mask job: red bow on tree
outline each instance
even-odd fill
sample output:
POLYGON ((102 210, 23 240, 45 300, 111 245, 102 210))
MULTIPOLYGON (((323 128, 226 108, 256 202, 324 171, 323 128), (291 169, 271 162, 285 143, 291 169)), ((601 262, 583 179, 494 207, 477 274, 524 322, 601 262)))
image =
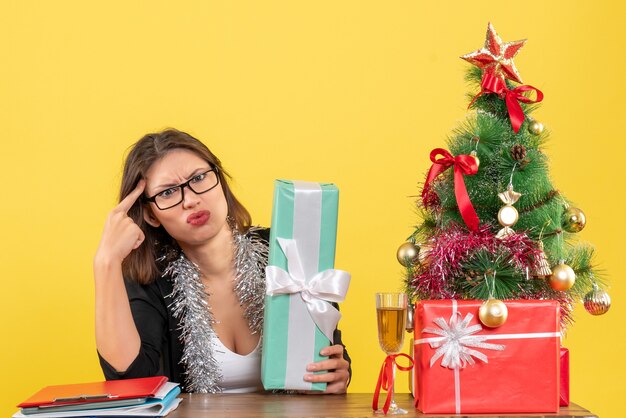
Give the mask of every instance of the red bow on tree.
POLYGON ((511 124, 515 133, 518 132, 525 117, 521 106, 519 102, 528 103, 537 103, 543 101, 543 93, 538 89, 532 86, 526 85, 519 86, 512 90, 508 89, 504 80, 490 72, 485 72, 482 79, 481 86, 482 90, 474 98, 468 107, 471 107, 477 98, 486 93, 495 93, 505 100, 508 111, 511 124), (535 91, 536 95, 535 101, 523 95, 522 93, 528 91, 535 91))
POLYGON ((437 148, 431 151, 430 158, 433 163, 428 173, 427 178, 422 193, 422 199, 425 201, 432 182, 436 177, 451 166, 454 165, 454 175, 455 195, 458 207, 464 221, 468 228, 472 231, 477 231, 479 223, 478 217, 473 207, 466 188, 463 176, 476 174, 478 170, 478 166, 474 157, 467 155, 459 155, 455 157, 446 150, 441 148, 437 148), (437 160, 437 156, 443 156, 437 160))
POLYGON ((373 410, 377 412, 379 404, 378 402, 381 388, 387 392, 387 394, 383 408, 383 412, 387 415, 391 402, 391 395, 394 382, 394 363, 400 371, 409 371, 413 366, 413 359, 408 355, 404 353, 400 353, 398 354, 388 355, 385 359, 381 368, 374 395, 372 405, 373 410), (396 358, 398 357, 406 357, 409 361, 409 366, 402 366, 398 364, 396 358))

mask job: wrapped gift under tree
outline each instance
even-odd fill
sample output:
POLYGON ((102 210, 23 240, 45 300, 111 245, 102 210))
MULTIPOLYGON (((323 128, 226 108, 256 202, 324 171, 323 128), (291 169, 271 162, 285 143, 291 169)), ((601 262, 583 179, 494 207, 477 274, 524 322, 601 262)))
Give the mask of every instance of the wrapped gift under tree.
POLYGON ((478 316, 482 301, 431 300, 419 302, 416 307, 414 353, 416 385, 414 393, 417 407, 423 412, 447 414, 474 413, 557 412, 559 407, 560 322, 558 302, 549 300, 543 301, 515 300, 507 301, 508 319, 502 326, 495 328, 486 327, 479 321, 478 316))

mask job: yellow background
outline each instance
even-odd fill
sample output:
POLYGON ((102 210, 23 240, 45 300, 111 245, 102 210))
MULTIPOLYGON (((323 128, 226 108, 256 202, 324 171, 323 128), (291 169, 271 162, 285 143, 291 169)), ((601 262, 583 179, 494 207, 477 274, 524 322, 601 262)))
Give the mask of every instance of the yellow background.
MULTIPOLYGON (((588 225, 579 237, 597 246, 597 260, 611 281, 612 309, 605 317, 591 317, 578 305, 575 324, 564 343, 571 349, 571 399, 603 417, 618 417, 623 409, 625 332, 624 240, 624 78, 624 7, 620 2, 562 1, 489 2, 357 1, 219 1, 109 1, 3 1, 0 7, 0 235, 0 273, 2 280, 0 367, 0 415, 9 416, 18 403, 44 385, 101 380, 94 345, 92 259, 106 214, 115 203, 124 151, 144 133, 171 126, 186 130, 205 141, 235 177, 234 188, 260 225, 269 225, 274 178, 335 182, 341 190, 340 219, 336 266, 354 274, 341 325, 353 362, 352 392, 372 392, 383 355, 377 344, 373 293, 400 289, 402 270, 395 259, 396 250, 418 221, 412 204, 429 165, 429 150, 445 145, 445 138, 467 113, 463 76, 467 65, 457 57, 482 47, 487 21, 491 21, 504 40, 530 39, 515 61, 524 81, 543 90, 547 98, 536 115, 553 133, 547 149, 556 186, 587 213, 588 225)), ((399 390, 407 391, 406 376, 400 375, 399 390)))

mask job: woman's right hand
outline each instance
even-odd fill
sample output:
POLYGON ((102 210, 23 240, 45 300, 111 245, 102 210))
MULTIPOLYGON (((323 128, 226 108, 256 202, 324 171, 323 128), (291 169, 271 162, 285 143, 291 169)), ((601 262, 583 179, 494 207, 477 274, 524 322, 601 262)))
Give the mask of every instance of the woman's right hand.
POLYGON ((130 193, 109 213, 95 257, 96 262, 100 261, 106 263, 121 263, 128 255, 132 251, 140 246, 145 238, 144 233, 136 223, 129 217, 127 213, 145 189, 145 180, 141 179, 134 190, 130 193))
POLYGON ((95 320, 96 344, 99 354, 118 372, 124 372, 132 363, 140 351, 141 341, 132 314, 122 274, 122 262, 132 251, 141 245, 145 237, 139 226, 128 216, 128 212, 145 189, 145 181, 141 180, 133 191, 127 196, 109 213, 94 261, 95 295, 95 320))

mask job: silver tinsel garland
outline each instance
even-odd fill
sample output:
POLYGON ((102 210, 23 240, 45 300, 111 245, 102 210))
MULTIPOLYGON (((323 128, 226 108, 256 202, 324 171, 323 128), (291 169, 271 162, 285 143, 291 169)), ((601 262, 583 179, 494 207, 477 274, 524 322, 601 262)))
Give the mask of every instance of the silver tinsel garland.
POLYGON ((266 284, 265 275, 265 271, 268 261, 268 244, 261 239, 257 231, 260 228, 251 228, 246 235, 237 232, 236 228, 233 228, 233 238, 235 246, 235 258, 236 278, 234 290, 238 297, 240 306, 245 306, 244 317, 248 322, 249 328, 253 334, 262 331, 263 325, 263 320, 266 284))
MULTIPOLYGON (((222 377, 221 369, 213 354, 213 340, 218 337, 213 329, 215 321, 207 301, 208 294, 201 280, 199 268, 181 252, 179 256, 168 264, 164 272, 164 276, 170 276, 173 283, 172 302, 170 306, 174 317, 180 320, 180 337, 183 348, 181 363, 185 365, 186 387, 187 392, 206 393, 217 393, 222 391, 218 384, 222 377)), ((235 249, 234 260, 236 272, 236 278, 234 282, 234 290, 239 300, 240 306, 244 306, 244 316, 252 333, 262 332, 265 291, 265 268, 268 258, 268 244, 259 237, 258 228, 252 228, 245 234, 241 234, 233 227, 233 241, 235 249)))

